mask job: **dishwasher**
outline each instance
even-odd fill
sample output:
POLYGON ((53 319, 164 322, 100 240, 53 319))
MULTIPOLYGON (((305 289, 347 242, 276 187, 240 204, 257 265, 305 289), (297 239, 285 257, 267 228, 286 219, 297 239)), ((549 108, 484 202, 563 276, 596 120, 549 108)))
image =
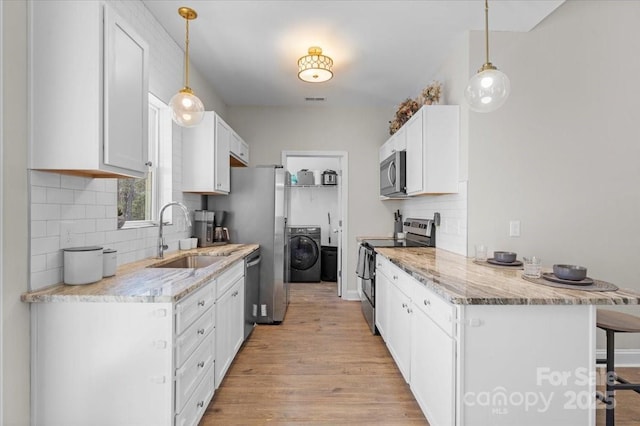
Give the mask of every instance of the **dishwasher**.
POLYGON ((260 280, 260 264, 261 262, 260 249, 258 249, 245 258, 245 310, 244 333, 244 339, 246 340, 252 331, 258 319, 259 298, 260 280))

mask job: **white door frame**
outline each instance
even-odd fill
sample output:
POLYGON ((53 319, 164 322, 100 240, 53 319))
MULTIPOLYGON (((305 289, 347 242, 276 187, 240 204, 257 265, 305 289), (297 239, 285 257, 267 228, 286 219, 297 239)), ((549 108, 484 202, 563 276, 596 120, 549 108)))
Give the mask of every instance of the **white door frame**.
POLYGON ((317 157, 334 158, 339 159, 341 175, 339 181, 340 185, 339 192, 341 194, 340 201, 341 226, 339 227, 338 250, 340 254, 338 265, 338 295, 341 297, 349 297, 348 287, 346 280, 347 276, 341 272, 349 269, 348 264, 348 256, 349 250, 346 236, 348 235, 348 151, 282 151, 281 163, 286 169, 288 157, 317 157))
MULTIPOLYGON (((4 335, 2 331, 4 328, 4 316, 3 307, 4 299, 3 295, 4 289, 3 285, 4 267, 4 255, 2 249, 2 244, 0 244, 0 384, 4 383, 4 359, 3 355, 4 351, 4 335)), ((4 2, 0 1, 0 93, 4 95, 3 78, 4 80, 3 71, 3 35, 4 29, 3 14, 4 2)), ((3 176, 4 146, 4 142, 3 109, 4 97, 0 101, 0 176, 3 176)), ((4 203, 3 196, 2 179, 0 179, 0 242, 4 241, 3 228, 3 209, 4 203)), ((2 423, 4 416, 4 403, 3 386, 0 385, 0 423, 2 423)))

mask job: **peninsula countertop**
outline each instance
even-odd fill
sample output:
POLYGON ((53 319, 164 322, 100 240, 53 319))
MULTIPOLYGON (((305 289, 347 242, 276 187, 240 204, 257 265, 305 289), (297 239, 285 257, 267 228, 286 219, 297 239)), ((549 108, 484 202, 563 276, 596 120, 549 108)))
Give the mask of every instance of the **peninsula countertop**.
POLYGON ((260 247, 256 244, 228 244, 224 245, 166 253, 164 259, 151 258, 126 264, 119 267, 115 276, 103 279, 93 284, 81 285, 66 285, 61 283, 35 291, 24 293, 21 297, 22 301, 31 303, 44 302, 137 302, 158 303, 175 302, 194 292, 203 285, 227 270, 238 261, 243 259, 260 247), (212 265, 200 269, 186 268, 155 268, 150 266, 193 254, 219 256, 223 259, 212 265))
MULTIPOLYGON (((530 282, 522 279, 522 269, 495 268, 474 263, 474 259, 436 248, 375 248, 376 252, 383 256, 417 280, 453 304, 466 305, 631 305, 640 304, 640 292, 630 289, 620 289, 616 291, 590 291, 556 288, 530 282)), ((606 279, 606 277, 593 277, 599 279, 606 279)))

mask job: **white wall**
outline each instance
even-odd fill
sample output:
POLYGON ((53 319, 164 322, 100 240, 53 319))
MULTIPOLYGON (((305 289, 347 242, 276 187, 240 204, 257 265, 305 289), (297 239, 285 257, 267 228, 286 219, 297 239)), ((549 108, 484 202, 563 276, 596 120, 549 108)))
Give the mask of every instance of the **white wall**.
POLYGON ((233 107, 229 108, 229 123, 250 146, 250 165, 269 164, 281 164, 281 151, 319 150, 324 151, 347 151, 349 160, 349 188, 347 249, 350 257, 342 275, 347 283, 346 291, 354 295, 357 290, 355 275, 357 236, 386 234, 392 231, 393 215, 397 202, 379 202, 379 182, 378 147, 388 138, 388 121, 393 115, 393 108, 331 108, 314 106, 302 108, 296 107, 233 107))
MULTIPOLYGON (((546 267, 558 262, 588 266, 589 276, 610 281, 622 287, 640 290, 640 283, 635 265, 640 257, 640 220, 640 165, 640 130, 638 126, 640 89, 636 81, 640 72, 640 37, 640 2, 618 1, 567 1, 531 32, 524 34, 491 34, 492 62, 510 77, 512 89, 511 96, 502 108, 490 114, 471 113, 469 123, 469 242, 469 248, 478 243, 486 244, 491 249, 513 250, 522 255, 535 254, 541 257, 546 267), (508 222, 513 219, 521 220, 522 237, 508 238, 508 222)), ((473 33, 471 40, 471 60, 469 75, 482 63, 484 50, 482 33, 473 33)), ((640 336, 629 335, 619 338, 620 346, 640 348, 640 336)), ((638 306, 625 309, 638 314, 638 306)))
POLYGON ((0 423, 4 425, 27 425, 29 421, 29 307, 20 301, 20 294, 27 290, 28 274, 28 205, 27 160, 27 57, 26 3, 19 1, 3 1, 2 44, 0 52, 4 66, 3 73, 2 111, 3 115, 3 153, 2 162, 3 221, 2 252, 3 259, 2 280, 2 328, 1 332, 2 346, 2 403, 3 411, 0 423))

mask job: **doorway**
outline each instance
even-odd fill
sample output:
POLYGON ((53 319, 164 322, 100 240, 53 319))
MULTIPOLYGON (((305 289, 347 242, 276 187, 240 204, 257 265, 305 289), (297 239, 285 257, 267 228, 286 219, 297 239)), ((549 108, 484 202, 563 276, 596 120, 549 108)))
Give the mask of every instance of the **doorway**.
MULTIPOLYGON (((324 258, 330 262, 334 260, 336 264, 335 278, 337 295, 342 297, 347 283, 343 280, 342 271, 349 268, 347 258, 348 249, 346 239, 347 232, 348 156, 347 151, 282 151, 282 164, 292 175, 297 177, 299 172, 304 178, 291 186, 290 197, 290 208, 288 226, 320 226, 320 237, 324 258), (323 182, 323 173, 331 174, 335 171, 335 184, 322 184, 332 180, 328 178, 323 182)), ((327 261, 324 272, 330 275, 333 271, 327 269, 327 261)))

